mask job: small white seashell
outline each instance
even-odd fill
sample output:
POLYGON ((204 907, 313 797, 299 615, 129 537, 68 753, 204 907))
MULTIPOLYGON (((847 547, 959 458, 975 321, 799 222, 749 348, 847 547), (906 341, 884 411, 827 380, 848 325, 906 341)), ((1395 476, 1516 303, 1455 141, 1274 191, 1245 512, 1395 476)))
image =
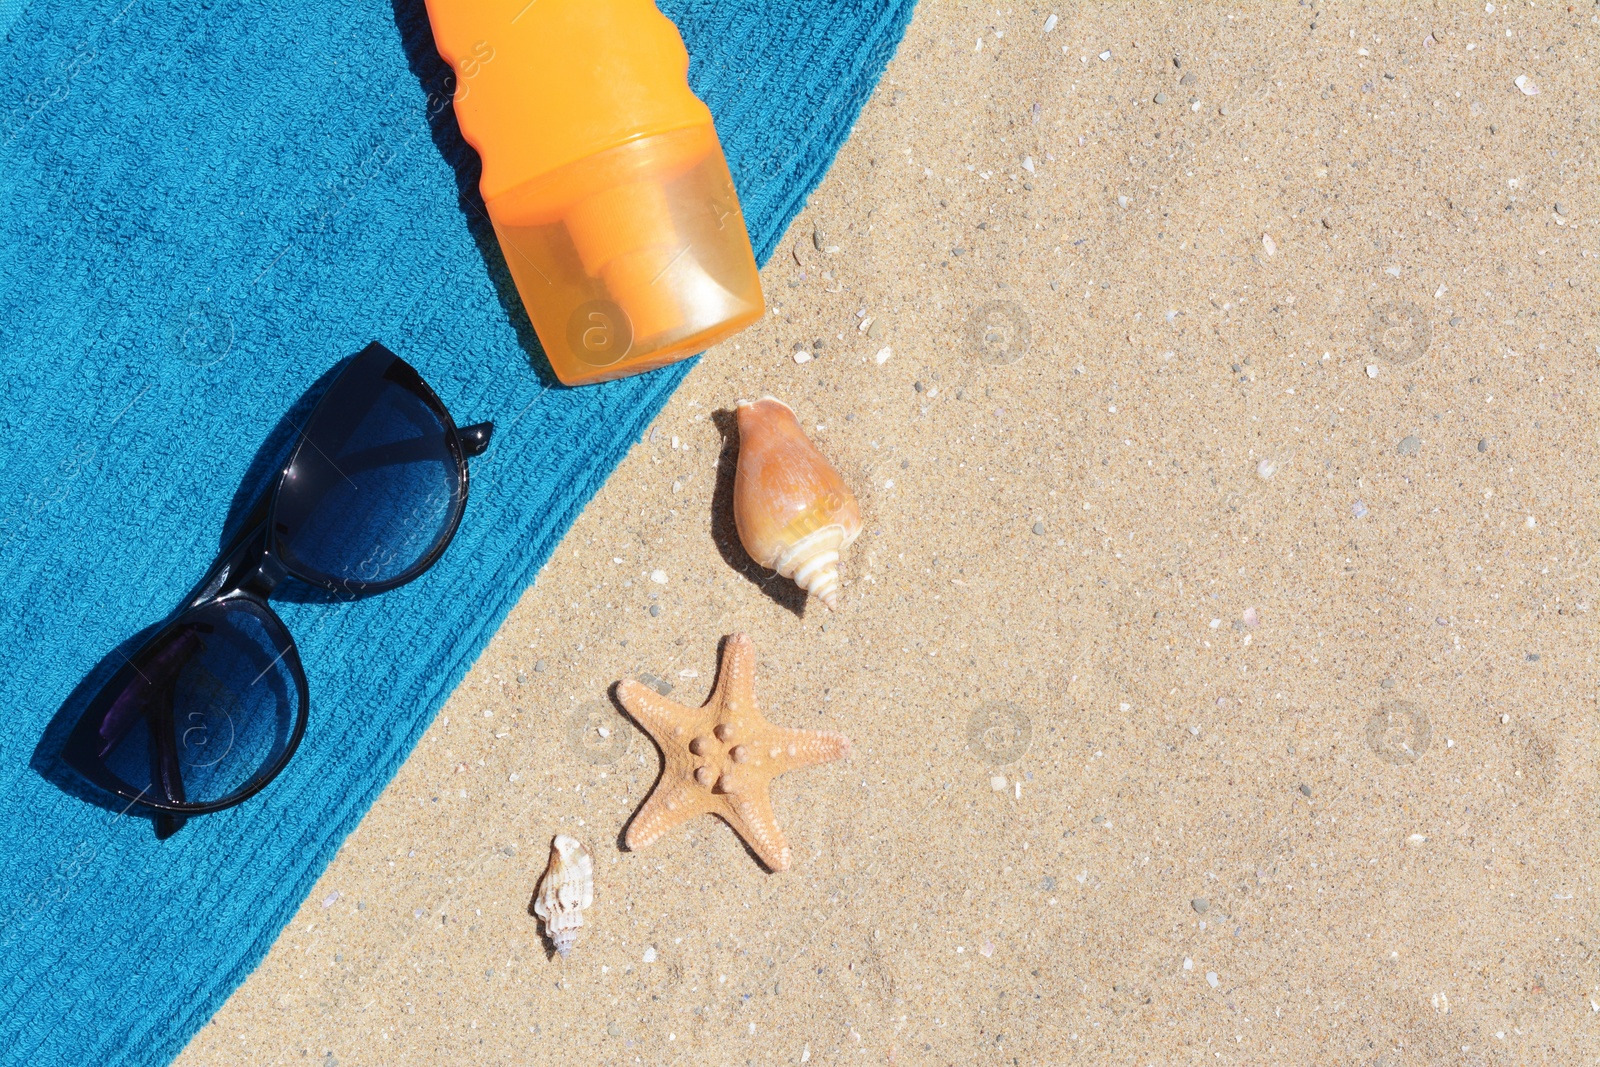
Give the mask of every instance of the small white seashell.
POLYGON ((1530 80, 1526 75, 1519 75, 1514 79, 1514 83, 1517 87, 1524 95, 1531 96, 1538 95, 1540 91, 1537 85, 1530 80))
POLYGON ((1276 244, 1269 234, 1263 232, 1261 240, 1267 255, 1270 257, 1274 255, 1276 251, 1276 244))
POLYGON ((556 835, 553 841, 549 863, 535 895, 533 912, 544 923, 546 935, 562 958, 568 956, 577 938, 578 930, 583 924, 582 911, 593 903, 593 864, 591 855, 581 843, 568 835, 556 835))

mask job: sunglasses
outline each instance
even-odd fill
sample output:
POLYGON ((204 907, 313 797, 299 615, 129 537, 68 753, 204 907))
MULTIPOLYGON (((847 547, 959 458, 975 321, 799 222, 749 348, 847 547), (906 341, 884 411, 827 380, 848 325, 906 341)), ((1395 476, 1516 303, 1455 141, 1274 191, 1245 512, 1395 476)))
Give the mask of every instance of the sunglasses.
POLYGON ((354 598, 390 590, 417 578, 441 557, 459 525, 468 492, 467 459, 485 451, 494 426, 487 422, 459 429, 439 399, 412 366, 375 341, 339 371, 292 443, 286 461, 191 596, 95 693, 61 750, 66 763, 96 786, 160 814, 157 832, 164 836, 181 826, 184 817, 227 809, 251 797, 281 772, 296 750, 308 722, 308 685, 294 640, 267 601, 280 582, 291 576, 336 598, 354 598))

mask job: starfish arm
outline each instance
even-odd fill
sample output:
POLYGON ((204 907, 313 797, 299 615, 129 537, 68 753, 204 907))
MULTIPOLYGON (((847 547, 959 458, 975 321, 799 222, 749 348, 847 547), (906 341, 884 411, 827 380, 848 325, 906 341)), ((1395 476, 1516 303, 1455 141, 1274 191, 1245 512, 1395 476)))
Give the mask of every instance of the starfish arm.
POLYGON ((670 766, 656 787, 629 823, 625 837, 625 844, 629 850, 636 851, 646 847, 680 824, 712 809, 705 790, 696 788, 691 783, 672 777, 670 766))
POLYGON ((781 768, 780 772, 826 763, 848 756, 850 752, 850 742, 844 735, 830 731, 814 731, 770 726, 762 735, 762 741, 769 754, 774 748, 779 752, 773 759, 781 768))
POLYGON ((639 682, 625 679, 617 684, 617 697, 627 712, 658 741, 669 735, 672 726, 681 721, 686 709, 639 682))
POLYGON ((728 635, 723 648, 713 700, 720 698, 726 707, 740 711, 754 709, 755 658, 752 639, 746 633, 728 635))
POLYGON ((726 795, 728 806, 718 812, 751 848, 769 869, 776 872, 786 870, 790 865, 791 851, 784 835, 777 822, 767 790, 763 787, 752 791, 726 795))

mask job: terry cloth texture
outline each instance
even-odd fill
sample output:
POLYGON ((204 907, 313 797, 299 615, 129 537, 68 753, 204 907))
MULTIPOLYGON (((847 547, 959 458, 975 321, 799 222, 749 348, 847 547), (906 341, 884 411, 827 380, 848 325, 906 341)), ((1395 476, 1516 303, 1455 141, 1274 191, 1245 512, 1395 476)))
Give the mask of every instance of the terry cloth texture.
POLYGON ((0 40, 5 37, 8 30, 25 5, 26 0, 0 0, 0 40))
MULTIPOLYGON (((167 1063, 256 964, 590 497, 681 380, 687 365, 577 391, 552 385, 483 214, 476 158, 456 130, 421 0, 231 4, 197 0, 0 3, 14 18, 0 56, 0 709, 0 1064, 49 1067, 167 1063), (44 743, 80 679, 174 607, 210 564, 253 458, 290 408, 332 365, 377 338, 415 365, 461 424, 492 418, 498 427, 488 453, 472 462, 472 492, 458 536, 440 563, 413 585, 361 602, 275 601, 304 658, 313 703, 306 740, 283 775, 252 801, 157 841, 150 822, 73 796, 44 743)), ((901 36, 912 0, 661 0, 687 40, 692 85, 714 112, 762 262, 835 155, 901 36)))

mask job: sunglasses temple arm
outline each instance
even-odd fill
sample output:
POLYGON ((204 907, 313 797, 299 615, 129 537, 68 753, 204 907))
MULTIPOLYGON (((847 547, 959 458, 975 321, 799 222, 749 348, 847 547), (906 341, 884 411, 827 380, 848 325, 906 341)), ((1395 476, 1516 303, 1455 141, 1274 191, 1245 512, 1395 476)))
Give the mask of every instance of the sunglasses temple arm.
POLYGON ((186 799, 178 760, 176 726, 174 719, 173 692, 170 687, 164 687, 150 707, 150 731, 154 749, 153 760, 154 784, 162 800, 171 803, 184 803, 186 799))
MULTIPOLYGON (((172 694, 169 689, 151 710, 150 730, 155 752, 153 758, 155 787, 167 802, 183 803, 186 799, 180 772, 176 742, 176 730, 173 715, 172 694)), ((186 825, 187 816, 175 812, 159 811, 155 819, 156 838, 166 840, 186 825)))
MULTIPOLYGON (((439 455, 439 443, 443 434, 431 434, 425 436, 387 444, 357 452, 338 461, 337 468, 349 475, 393 465, 430 460, 439 455)), ((493 424, 487 422, 457 430, 463 453, 469 457, 481 455, 486 449, 493 431, 493 424)))
POLYGON ((156 813, 155 820, 156 837, 161 840, 169 838, 186 825, 188 817, 177 813, 163 811, 156 813))

